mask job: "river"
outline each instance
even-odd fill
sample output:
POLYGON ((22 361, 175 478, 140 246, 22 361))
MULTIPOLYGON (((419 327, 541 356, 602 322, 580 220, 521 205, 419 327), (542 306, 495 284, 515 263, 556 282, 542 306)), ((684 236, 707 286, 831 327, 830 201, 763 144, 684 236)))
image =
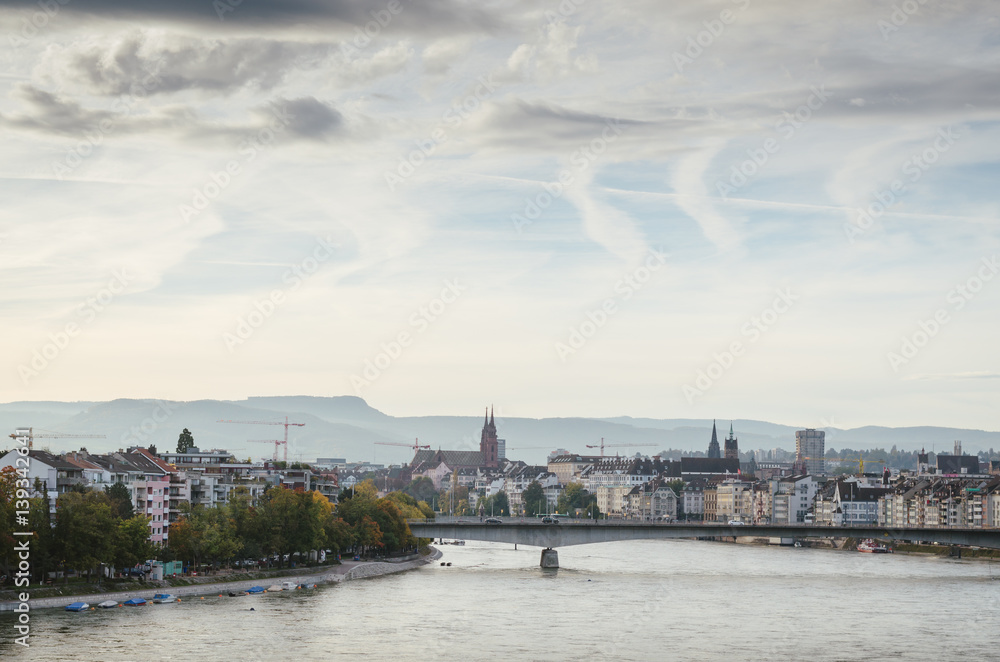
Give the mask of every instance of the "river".
POLYGON ((31 613, 31 648, 13 645, 13 613, 0 614, 0 657, 33 660, 312 660, 331 659, 499 661, 516 660, 986 660, 1000 657, 1000 564, 902 555, 875 555, 806 548, 783 548, 678 540, 620 542, 561 548, 559 570, 539 569, 539 549, 484 543, 440 547, 451 567, 432 565, 406 573, 304 590, 259 596, 190 598, 176 604, 73 613, 42 609, 31 613))

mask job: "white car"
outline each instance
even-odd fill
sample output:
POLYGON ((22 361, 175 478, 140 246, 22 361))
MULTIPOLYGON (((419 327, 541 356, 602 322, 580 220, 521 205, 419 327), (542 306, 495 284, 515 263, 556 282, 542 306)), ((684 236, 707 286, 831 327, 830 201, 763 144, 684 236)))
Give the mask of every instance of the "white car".
POLYGON ((740 526, 744 525, 744 522, 736 520, 730 520, 727 525, 734 526, 740 526))

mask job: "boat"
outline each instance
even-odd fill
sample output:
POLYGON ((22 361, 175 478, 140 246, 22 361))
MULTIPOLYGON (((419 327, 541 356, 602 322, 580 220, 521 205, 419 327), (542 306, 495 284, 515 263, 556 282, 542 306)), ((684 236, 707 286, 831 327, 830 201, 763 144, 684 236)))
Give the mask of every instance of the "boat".
POLYGON ((277 584, 276 584, 267 588, 267 592, 278 592, 283 590, 282 586, 277 584))
POLYGON ((228 595, 230 596, 228 597, 242 597, 246 595, 246 592, 239 592, 229 591, 228 595))
POLYGON ((858 544, 857 551, 865 553, 891 553, 892 550, 886 546, 878 543, 872 539, 865 539, 858 544))
POLYGON ((67 611, 79 612, 88 610, 91 606, 85 602, 75 602, 66 606, 65 609, 67 611))
POLYGON ((316 588, 317 584, 313 583, 311 584, 299 584, 296 588, 303 589, 307 589, 316 588))
POLYGON ((154 594, 152 601, 155 604, 171 603, 177 601, 177 597, 171 594, 154 594))
POLYGON ((123 605, 128 606, 142 606, 147 604, 146 600, 142 598, 133 598, 124 602, 123 605))
POLYGON ((281 583, 281 588, 284 590, 294 590, 299 587, 295 582, 287 581, 281 583))
POLYGON ((265 589, 260 586, 254 586, 249 589, 245 590, 247 594, 255 594, 264 593, 265 589))
POLYGON ((108 600, 100 603, 97 606, 104 609, 117 607, 120 604, 114 600, 108 600))

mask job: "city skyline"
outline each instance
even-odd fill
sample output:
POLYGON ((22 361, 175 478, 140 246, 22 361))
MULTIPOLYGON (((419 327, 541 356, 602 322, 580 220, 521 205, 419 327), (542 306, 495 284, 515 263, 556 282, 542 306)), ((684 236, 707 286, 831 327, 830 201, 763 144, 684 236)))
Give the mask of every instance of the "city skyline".
POLYGON ((320 3, 236 2, 155 4, 76 1, 24 9, 0 1, 0 126, 5 142, 0 222, 7 357, 0 401, 242 398, 257 394, 357 395, 392 415, 466 414, 494 401, 498 417, 607 416, 758 419, 811 428, 936 425, 994 430, 1000 366, 988 332, 1000 322, 996 178, 999 112, 995 6, 985 1, 905 9, 852 1, 791 12, 786 3, 742 0, 676 8, 638 0, 610 5, 572 0, 544 5, 394 2, 320 3))

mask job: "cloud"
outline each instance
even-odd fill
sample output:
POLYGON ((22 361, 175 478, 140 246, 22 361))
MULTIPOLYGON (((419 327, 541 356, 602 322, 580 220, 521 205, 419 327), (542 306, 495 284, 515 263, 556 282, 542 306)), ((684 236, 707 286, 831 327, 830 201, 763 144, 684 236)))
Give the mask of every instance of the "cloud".
POLYGON ((676 165, 671 182, 678 195, 676 199, 677 205, 689 216, 698 223, 705 237, 724 253, 739 245, 739 236, 731 220, 717 210, 704 181, 705 175, 713 159, 723 146, 722 141, 715 141, 692 153, 683 159, 676 165))
POLYGON ((259 38, 203 38, 149 30, 127 32, 113 38, 81 39, 64 46, 49 46, 36 72, 40 79, 67 89, 82 89, 93 95, 114 96, 128 93, 138 82, 152 77, 154 84, 146 91, 151 97, 191 90, 214 94, 231 94, 244 89, 268 92, 280 87, 294 74, 321 70, 340 85, 358 85, 401 71, 413 56, 412 50, 403 42, 363 50, 342 48, 339 42, 282 41, 259 38))
POLYGON ((29 107, 25 113, 0 115, 0 126, 52 135, 76 137, 99 136, 99 142, 115 137, 139 134, 164 134, 184 140, 230 144, 234 140, 254 134, 272 125, 276 117, 292 136, 307 140, 322 140, 346 129, 343 115, 332 105, 310 96, 291 99, 279 97, 249 110, 252 120, 209 121, 191 107, 179 105, 153 107, 143 112, 136 112, 133 103, 121 98, 108 109, 90 109, 71 99, 22 83, 17 88, 17 94, 29 107))
MULTIPOLYGON (((361 26, 373 21, 384 23, 384 28, 414 34, 436 34, 460 32, 494 32, 506 28, 506 22, 498 11, 472 3, 455 0, 398 0, 394 3, 388 0, 171 0, 75 0, 59 7, 59 12, 117 20, 138 21, 168 21, 221 29, 232 28, 323 30, 340 27, 361 26), (390 12, 390 6, 398 7, 397 12, 390 12)), ((24 9, 24 3, 13 0, 0 0, 0 6, 24 9)))
POLYGON ((519 45, 507 60, 508 79, 533 79, 545 83, 576 73, 592 74, 598 71, 597 57, 591 52, 585 55, 573 56, 578 40, 584 30, 584 26, 570 26, 564 21, 549 22, 542 28, 540 37, 536 43, 519 45))
POLYGON ((157 80, 149 94, 157 95, 192 89, 226 93, 245 87, 269 90, 281 84, 291 69, 320 66, 334 48, 331 44, 300 43, 262 39, 208 39, 140 30, 121 35, 116 38, 89 39, 73 42, 64 47, 55 46, 48 48, 38 71, 41 76, 63 85, 78 85, 95 94, 110 96, 124 94, 139 80, 154 73, 157 80))

